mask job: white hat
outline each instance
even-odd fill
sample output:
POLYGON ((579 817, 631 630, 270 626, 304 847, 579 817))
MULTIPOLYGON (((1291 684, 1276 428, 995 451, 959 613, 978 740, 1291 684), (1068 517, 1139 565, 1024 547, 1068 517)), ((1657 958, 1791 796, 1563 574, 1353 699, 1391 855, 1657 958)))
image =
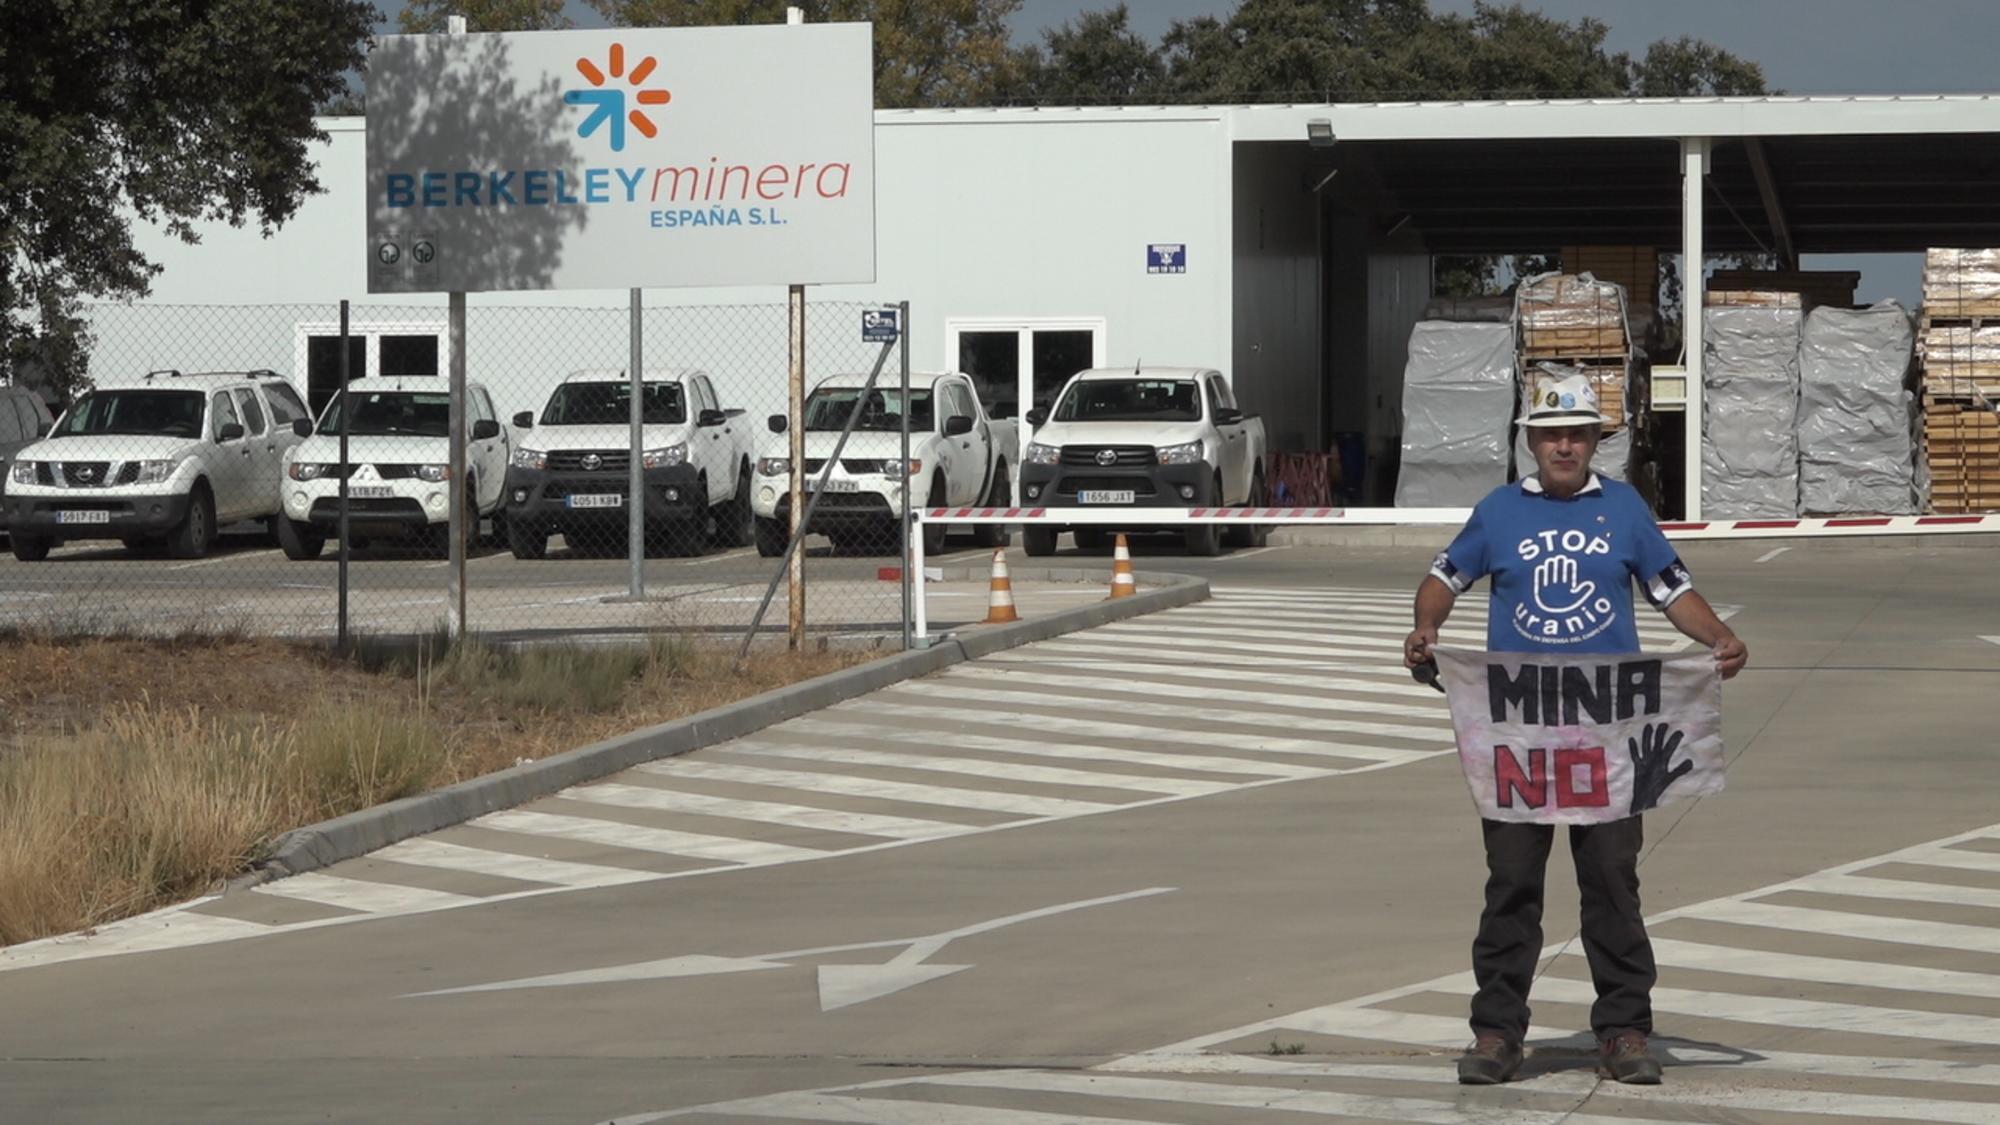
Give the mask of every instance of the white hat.
POLYGON ((1545 427, 1608 424, 1610 420, 1600 413, 1598 394, 1592 381, 1583 374, 1564 374, 1544 371, 1534 373, 1523 416, 1516 420, 1520 426, 1545 427))

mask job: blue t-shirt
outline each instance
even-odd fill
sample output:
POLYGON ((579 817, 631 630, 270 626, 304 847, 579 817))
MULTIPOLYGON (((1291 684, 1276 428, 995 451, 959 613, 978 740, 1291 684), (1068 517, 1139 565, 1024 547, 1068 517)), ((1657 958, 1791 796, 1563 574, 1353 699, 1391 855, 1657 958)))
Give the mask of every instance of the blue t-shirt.
POLYGON ((1662 609, 1693 587, 1690 576, 1636 491, 1626 484, 1592 476, 1581 491, 1565 499, 1547 495, 1534 475, 1496 489, 1481 501, 1458 536, 1434 561, 1431 573, 1462 595, 1486 575, 1492 577, 1487 650, 1502 652, 1630 653, 1639 651, 1630 582, 1636 578, 1650 603, 1662 609))

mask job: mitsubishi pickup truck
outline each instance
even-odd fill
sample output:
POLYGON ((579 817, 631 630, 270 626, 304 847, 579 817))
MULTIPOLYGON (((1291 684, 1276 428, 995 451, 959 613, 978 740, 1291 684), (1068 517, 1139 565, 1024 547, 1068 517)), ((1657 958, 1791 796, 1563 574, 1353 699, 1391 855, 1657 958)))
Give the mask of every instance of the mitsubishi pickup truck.
MULTIPOLYGON (((918 507, 1009 505, 1011 489, 1010 465, 1018 440, 1015 424, 988 416, 968 375, 952 372, 911 374, 909 463, 902 463, 901 437, 903 406, 901 386, 878 384, 864 396, 865 374, 833 375, 817 384, 804 405, 805 476, 808 489, 815 488, 845 424, 857 410, 852 431, 815 507, 809 532, 827 534, 837 550, 888 553, 900 548, 906 493, 920 498, 918 507)), ((761 555, 773 557, 785 552, 790 526, 788 419, 774 414, 767 422, 772 434, 757 465, 755 541, 761 555)), ((1005 546, 1009 533, 1001 525, 979 525, 973 535, 981 547, 1005 546)), ((931 553, 943 550, 946 526, 926 525, 925 551, 931 553)))
MULTIPOLYGON (((1216 370, 1190 367, 1137 367, 1086 370, 1070 378, 1050 409, 1031 409, 1026 419, 1034 428, 1021 467, 1022 503, 1032 507, 1131 510, 1133 532, 1159 529, 1145 520, 1146 509, 1267 505, 1264 471, 1266 440, 1262 419, 1239 410, 1226 378, 1216 370)), ((1266 540, 1267 528, 1247 524, 1230 527, 1226 533, 1213 525, 1185 525, 1184 540, 1189 555, 1215 556, 1225 537, 1231 546, 1259 546, 1266 540)), ((1024 547, 1030 556, 1052 555, 1063 525, 1050 523, 1024 527, 1024 547)), ((1097 525, 1073 529, 1080 549, 1102 548, 1114 529, 1097 525)))
MULTIPOLYGON (((506 525, 512 554, 521 559, 543 558, 551 535, 561 533, 574 552, 593 553, 625 549, 628 537, 631 482, 630 379, 623 369, 575 371, 556 387, 538 419, 525 410, 513 417, 515 427, 531 431, 514 452, 507 479, 506 525)), ((702 371, 664 368, 642 371, 642 503, 648 543, 674 554, 699 553, 711 540, 723 547, 743 547, 749 540, 752 434, 743 410, 720 408, 710 377, 702 371)))

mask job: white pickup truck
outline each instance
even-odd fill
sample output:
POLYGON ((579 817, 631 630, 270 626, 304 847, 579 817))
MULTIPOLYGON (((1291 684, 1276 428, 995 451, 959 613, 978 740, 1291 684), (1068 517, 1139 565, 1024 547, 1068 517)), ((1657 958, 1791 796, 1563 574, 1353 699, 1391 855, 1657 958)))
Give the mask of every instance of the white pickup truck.
MULTIPOLYGON (((826 534, 840 550, 896 551, 901 543, 906 477, 920 507, 1010 504, 1010 462, 1018 441, 1015 424, 988 416, 968 376, 955 372, 912 374, 909 410, 910 454, 907 472, 901 462, 902 388, 881 378, 864 399, 865 374, 841 374, 820 381, 804 404, 805 475, 808 489, 815 488, 846 422, 858 407, 853 428, 814 511, 810 532, 826 534)), ((754 503, 757 549, 768 558, 784 553, 790 524, 788 420, 781 414, 768 419, 771 432, 759 461, 754 503)), ((976 527, 975 540, 982 547, 1005 546, 1008 532, 1000 525, 976 527)), ((941 551, 944 545, 946 526, 933 524, 926 529, 925 551, 941 551)))
MULTIPOLYGON (((519 559, 543 558, 550 534, 562 533, 573 551, 624 550, 628 539, 631 446, 629 377, 624 370, 608 369, 573 372, 554 390, 538 421, 530 411, 515 415, 514 426, 532 430, 515 451, 507 480, 507 529, 512 553, 519 559)), ((696 370, 648 369, 642 372, 642 498, 648 541, 672 553, 698 553, 711 540, 724 547, 741 547, 749 541, 752 435, 744 410, 720 408, 710 377, 696 370)))
MULTIPOLYGON (((1239 410, 1226 378, 1212 368, 1142 367, 1083 370, 1064 385, 1051 410, 1031 409, 1026 418, 1034 428, 1021 470, 1023 504, 1053 508, 1069 506, 1134 510, 1131 530, 1148 530, 1144 509, 1166 507, 1265 506, 1268 502, 1264 471, 1266 440, 1262 419, 1239 410)), ((1205 556, 1217 554, 1225 534, 1214 524, 1185 527, 1187 553, 1205 556)), ((1052 555, 1061 526, 1047 523, 1024 528, 1024 546, 1029 555, 1052 555)), ((1225 535, 1232 546, 1261 546, 1267 528, 1249 524, 1232 526, 1225 535)), ((1113 529, 1097 525, 1075 530, 1079 548, 1102 547, 1113 529)))

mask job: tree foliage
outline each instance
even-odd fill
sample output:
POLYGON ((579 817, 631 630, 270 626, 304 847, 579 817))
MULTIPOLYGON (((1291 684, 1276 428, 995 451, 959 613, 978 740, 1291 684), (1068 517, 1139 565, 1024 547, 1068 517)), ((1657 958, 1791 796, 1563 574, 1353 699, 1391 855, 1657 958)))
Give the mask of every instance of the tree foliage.
POLYGON ((1130 28, 1128 5, 1121 3, 1107 10, 1087 13, 1045 32, 1043 44, 1028 46, 1018 54, 1006 93, 1017 91, 1048 101, 1083 105, 1107 102, 1117 104, 1158 100, 1163 90, 1168 68, 1160 50, 1130 28))
POLYGON ((9 372, 63 364, 56 381, 77 379, 84 339, 75 315, 81 297, 141 297, 157 269, 133 245, 129 220, 134 214, 192 243, 197 222, 258 223, 267 230, 289 219, 306 196, 319 188, 306 146, 325 137, 313 124, 314 108, 344 88, 343 73, 359 66, 377 13, 361 0, 9 0, 0 7, 0 152, 8 154, 0 166, 0 360, 9 372))
POLYGON ((1008 37, 1008 19, 1019 8, 1020 0, 588 0, 609 22, 623 26, 696 26, 783 22, 787 6, 802 7, 809 22, 873 21, 875 42, 875 94, 877 107, 900 108, 921 106, 989 104, 1017 61, 1008 37))

